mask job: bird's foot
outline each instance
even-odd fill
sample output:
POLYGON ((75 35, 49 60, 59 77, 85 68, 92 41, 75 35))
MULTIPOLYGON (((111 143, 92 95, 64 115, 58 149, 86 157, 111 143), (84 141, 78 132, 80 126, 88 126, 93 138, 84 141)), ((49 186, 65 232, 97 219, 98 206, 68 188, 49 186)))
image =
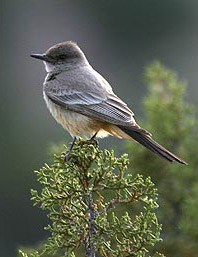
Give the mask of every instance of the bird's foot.
POLYGON ((72 151, 70 150, 68 151, 67 151, 64 157, 65 164, 66 163, 68 163, 70 155, 72 151))
POLYGON ((69 149, 66 153, 64 157, 64 161, 67 163, 69 160, 70 155, 74 146, 76 141, 76 137, 74 137, 74 138, 71 145, 69 149))
POLYGON ((98 140, 97 140, 93 138, 94 139, 90 138, 92 139, 87 140, 87 142, 96 146, 97 148, 99 145, 99 144, 98 140))
POLYGON ((91 137, 91 139, 86 141, 91 142, 89 143, 94 144, 97 148, 99 145, 99 143, 97 139, 96 141, 96 136, 98 132, 98 131, 91 137))

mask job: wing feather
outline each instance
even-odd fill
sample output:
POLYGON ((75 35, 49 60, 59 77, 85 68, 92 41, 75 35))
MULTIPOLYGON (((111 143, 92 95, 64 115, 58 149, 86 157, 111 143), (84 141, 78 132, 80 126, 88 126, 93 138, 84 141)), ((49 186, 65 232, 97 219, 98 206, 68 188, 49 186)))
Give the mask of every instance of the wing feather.
POLYGON ((98 73, 94 76, 89 72, 88 74, 84 74, 81 77, 79 72, 77 76, 68 76, 72 74, 68 74, 67 76, 58 76, 54 79, 50 81, 46 81, 44 84, 45 93, 51 101, 60 106, 69 110, 75 111, 98 120, 105 122, 109 122, 116 125, 123 125, 127 126, 131 125, 135 125, 136 123, 133 117, 133 113, 122 100, 115 95, 107 81, 102 78, 98 73), (72 77, 73 80, 69 80, 72 77))

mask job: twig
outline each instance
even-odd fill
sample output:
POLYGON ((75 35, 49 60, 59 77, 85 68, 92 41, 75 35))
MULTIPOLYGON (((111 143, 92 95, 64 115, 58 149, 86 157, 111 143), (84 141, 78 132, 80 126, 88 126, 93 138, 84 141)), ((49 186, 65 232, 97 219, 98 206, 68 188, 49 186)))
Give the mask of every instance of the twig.
POLYGON ((110 201, 109 204, 100 211, 99 210, 99 215, 100 215, 112 208, 116 205, 119 204, 126 204, 131 202, 135 199, 137 198, 137 194, 138 193, 134 192, 131 198, 127 200, 125 199, 122 200, 122 199, 117 198, 110 201))
POLYGON ((86 200, 87 201, 88 211, 89 218, 88 221, 88 232, 83 241, 85 246, 86 256, 89 257, 95 257, 95 244, 93 240, 93 237, 96 232, 96 227, 94 223, 98 214, 98 213, 94 211, 93 201, 92 192, 89 192, 89 194, 86 200))

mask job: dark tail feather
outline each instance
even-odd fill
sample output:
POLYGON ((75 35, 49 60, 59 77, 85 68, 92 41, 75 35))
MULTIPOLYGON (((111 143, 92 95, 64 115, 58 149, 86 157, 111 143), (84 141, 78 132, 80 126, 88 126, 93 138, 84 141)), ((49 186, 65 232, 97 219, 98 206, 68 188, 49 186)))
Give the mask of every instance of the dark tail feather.
POLYGON ((139 132, 137 129, 137 127, 135 130, 121 126, 118 126, 120 129, 131 137, 136 141, 138 142, 147 148, 154 153, 167 160, 171 162, 176 161, 182 164, 187 164, 185 161, 179 158, 153 140, 153 139, 140 130, 139 132))

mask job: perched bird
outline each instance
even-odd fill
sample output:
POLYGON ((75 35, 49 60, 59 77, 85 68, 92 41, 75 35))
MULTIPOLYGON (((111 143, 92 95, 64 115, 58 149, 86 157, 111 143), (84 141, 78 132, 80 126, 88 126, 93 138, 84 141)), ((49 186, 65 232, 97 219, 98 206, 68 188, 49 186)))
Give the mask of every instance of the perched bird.
POLYGON ((151 138, 151 134, 136 123, 133 112, 127 106, 119 97, 115 95, 109 83, 97 72, 91 66, 82 51, 76 43, 69 41, 54 45, 43 54, 33 54, 30 56, 44 61, 45 66, 47 73, 43 86, 43 95, 48 108, 56 121, 62 125, 64 129, 68 131, 73 138, 73 143, 68 154, 70 153, 77 137, 81 137, 86 138, 105 137, 109 135, 130 140, 134 140, 147 148, 154 153, 171 162, 176 161, 183 164, 187 163, 160 145, 151 138))

